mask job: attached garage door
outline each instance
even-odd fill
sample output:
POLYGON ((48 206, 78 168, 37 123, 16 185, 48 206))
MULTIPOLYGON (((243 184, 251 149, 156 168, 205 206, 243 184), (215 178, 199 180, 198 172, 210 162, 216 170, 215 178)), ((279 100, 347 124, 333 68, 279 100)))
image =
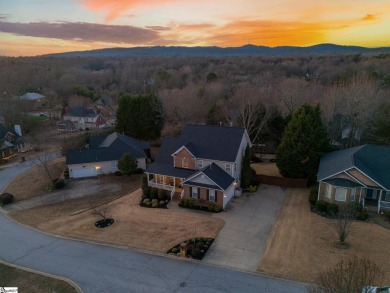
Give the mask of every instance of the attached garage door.
POLYGON ((77 178, 92 177, 97 176, 97 172, 95 168, 82 168, 84 169, 79 169, 73 170, 73 178, 77 178))

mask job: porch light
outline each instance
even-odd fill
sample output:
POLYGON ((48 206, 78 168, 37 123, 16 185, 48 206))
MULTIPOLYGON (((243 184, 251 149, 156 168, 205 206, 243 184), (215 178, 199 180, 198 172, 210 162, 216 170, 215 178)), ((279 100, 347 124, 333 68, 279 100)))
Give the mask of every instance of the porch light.
POLYGON ((97 170, 100 170, 102 168, 99 166, 95 166, 96 171, 97 170))
POLYGON ((234 186, 237 186, 237 182, 235 180, 233 183, 234 186))
POLYGON ((228 195, 224 194, 224 198, 228 197, 226 196, 228 195))

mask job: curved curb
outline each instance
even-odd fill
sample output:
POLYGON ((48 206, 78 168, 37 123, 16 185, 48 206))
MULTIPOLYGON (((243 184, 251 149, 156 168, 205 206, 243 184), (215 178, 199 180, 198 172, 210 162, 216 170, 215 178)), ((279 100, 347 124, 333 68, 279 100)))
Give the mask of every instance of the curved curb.
MULTIPOLYGON (((39 230, 35 228, 19 222, 12 218, 0 207, 0 212, 11 221, 28 229, 30 229, 40 233, 66 240, 74 241, 82 243, 87 243, 101 246, 106 247, 116 248, 121 250, 134 251, 140 253, 162 257, 168 258, 173 260, 184 261, 190 262, 199 265, 207 265, 207 266, 219 268, 231 271, 236 271, 241 272, 255 276, 260 276, 269 278, 277 280, 285 281, 302 285, 307 286, 311 284, 276 276, 268 273, 255 271, 250 271, 243 269, 226 266, 204 262, 200 260, 193 259, 187 258, 182 258, 158 252, 145 250, 136 247, 132 247, 113 244, 108 243, 104 242, 66 236, 48 232, 39 230)), ((73 283, 75 282, 69 280, 73 283)), ((66 278, 63 279, 67 280, 66 278)))
POLYGON ((4 261, 0 259, 0 263, 14 268, 26 271, 32 273, 48 277, 66 282, 70 285, 75 288, 75 290, 79 293, 84 293, 82 289, 74 282, 70 279, 65 278, 60 276, 55 275, 39 271, 29 268, 17 265, 4 261))

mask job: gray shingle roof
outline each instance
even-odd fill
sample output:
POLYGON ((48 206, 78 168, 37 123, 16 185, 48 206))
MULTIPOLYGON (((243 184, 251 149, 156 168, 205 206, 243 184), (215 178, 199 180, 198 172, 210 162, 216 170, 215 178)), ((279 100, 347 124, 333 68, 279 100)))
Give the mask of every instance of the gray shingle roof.
POLYGON ((90 149, 74 150, 68 150, 66 157, 66 164, 76 164, 94 162, 107 161, 120 160, 124 153, 128 153, 135 158, 142 158, 146 157, 144 150, 144 147, 147 145, 143 142, 141 143, 137 140, 133 138, 115 132, 105 137, 90 137, 90 149))
MULTIPOLYGON (((201 173, 205 174, 206 176, 212 180, 215 184, 219 186, 224 190, 225 190, 230 187, 230 185, 234 182, 234 178, 233 178, 217 165, 214 163, 211 164, 194 173, 191 177, 193 177, 201 173)), ((190 182, 192 181, 187 181, 190 182)))
POLYGON ((99 115, 100 114, 95 113, 93 110, 84 108, 82 107, 73 107, 75 108, 71 108, 68 113, 65 114, 65 116, 82 117, 95 117, 99 115))
POLYGON ((390 146, 368 145, 360 146, 329 153, 321 158, 317 177, 319 181, 323 180, 331 176, 353 167, 357 168, 388 190, 390 190, 390 174, 389 170, 390 162, 390 146))

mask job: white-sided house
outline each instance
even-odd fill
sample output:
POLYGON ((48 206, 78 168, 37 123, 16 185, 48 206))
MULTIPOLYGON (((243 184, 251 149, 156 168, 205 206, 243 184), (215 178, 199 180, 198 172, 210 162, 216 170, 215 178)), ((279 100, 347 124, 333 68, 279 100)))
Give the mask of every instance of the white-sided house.
POLYGON ((147 156, 144 152, 149 150, 150 146, 148 142, 143 142, 116 132, 115 132, 107 136, 100 136, 90 137, 89 145, 89 149, 83 149, 69 150, 66 155, 66 163, 68 167, 70 178, 80 178, 97 176, 103 174, 109 174, 118 171, 117 164, 124 154, 129 154, 138 160, 138 168, 146 169, 146 162, 147 156))
POLYGON ((63 120, 67 120, 73 122, 73 123, 77 129, 82 130, 95 129, 100 128, 104 128, 106 125, 106 121, 101 114, 96 113, 92 110, 81 107, 76 107, 72 108, 64 115, 63 120))
POLYGON ((251 144, 248 134, 245 128, 215 126, 205 125, 186 125, 179 137, 165 137, 155 162, 146 170, 148 177, 148 186, 167 190, 170 193, 171 197, 192 198, 207 202, 213 202, 224 208, 234 195, 237 187, 240 186, 242 162, 246 146, 251 144))

